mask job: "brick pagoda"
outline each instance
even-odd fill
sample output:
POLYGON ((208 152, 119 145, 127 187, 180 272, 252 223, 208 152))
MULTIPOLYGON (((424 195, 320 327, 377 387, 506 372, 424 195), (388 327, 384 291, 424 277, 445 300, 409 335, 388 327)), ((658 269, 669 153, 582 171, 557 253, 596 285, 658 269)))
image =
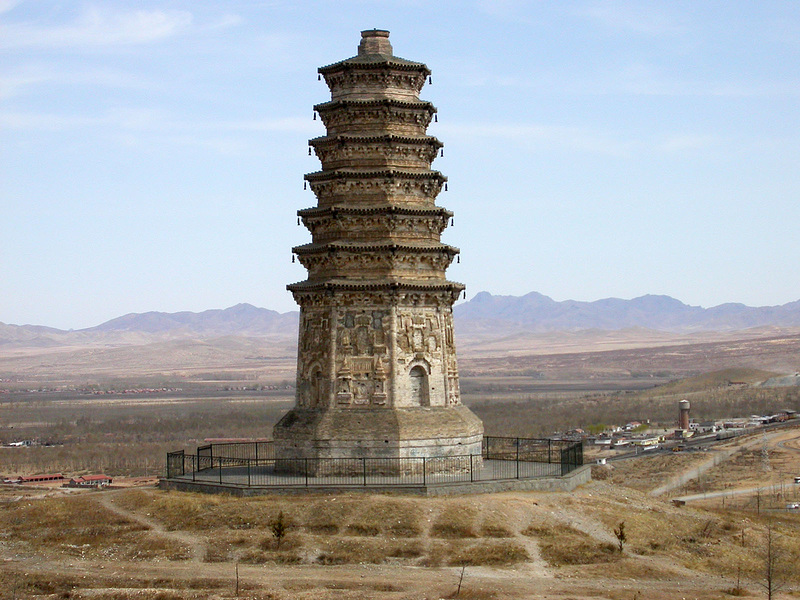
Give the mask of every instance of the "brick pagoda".
POLYGON ((326 135, 309 141, 323 168, 304 177, 317 199, 317 205, 297 212, 312 237, 312 242, 292 249, 308 273, 306 280, 288 286, 300 308, 296 406, 273 428, 277 458, 424 457, 480 455, 483 425, 461 402, 454 340, 452 306, 465 286, 447 280, 445 272, 460 250, 439 240, 453 214, 434 203, 447 178, 430 167, 443 144, 425 132, 437 109, 418 95, 431 72, 426 65, 394 56, 387 30, 364 30, 357 56, 318 69, 331 91, 331 100, 313 107, 326 127, 326 135))

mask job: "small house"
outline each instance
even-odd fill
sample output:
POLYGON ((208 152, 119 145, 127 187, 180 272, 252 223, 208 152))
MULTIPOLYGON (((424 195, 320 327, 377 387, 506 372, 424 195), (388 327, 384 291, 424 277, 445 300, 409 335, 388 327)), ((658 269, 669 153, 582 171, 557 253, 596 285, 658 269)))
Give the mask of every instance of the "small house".
POLYGON ((110 485, 113 481, 111 477, 103 474, 99 474, 95 475, 90 475, 82 476, 70 479, 68 486, 81 488, 86 487, 104 487, 110 485))

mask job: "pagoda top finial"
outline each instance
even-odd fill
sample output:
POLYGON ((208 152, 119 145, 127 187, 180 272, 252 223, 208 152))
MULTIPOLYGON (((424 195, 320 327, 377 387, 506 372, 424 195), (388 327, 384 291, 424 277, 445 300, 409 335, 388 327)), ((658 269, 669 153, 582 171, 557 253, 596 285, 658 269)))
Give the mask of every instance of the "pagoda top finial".
POLYGON ((393 52, 392 46, 388 39, 391 32, 385 30, 374 29, 361 32, 362 39, 358 47, 358 55, 377 54, 392 56, 393 52))

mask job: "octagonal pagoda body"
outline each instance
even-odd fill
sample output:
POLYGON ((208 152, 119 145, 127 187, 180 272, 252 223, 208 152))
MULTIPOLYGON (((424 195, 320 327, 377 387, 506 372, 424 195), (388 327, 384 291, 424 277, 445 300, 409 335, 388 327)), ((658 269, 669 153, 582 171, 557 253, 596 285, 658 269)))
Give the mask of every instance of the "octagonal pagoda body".
POLYGON ((430 457, 480 455, 483 426, 479 419, 461 404, 453 329, 452 305, 465 287, 446 278, 445 272, 459 250, 439 241, 453 214, 434 203, 447 178, 430 167, 443 144, 425 132, 437 109, 418 95, 430 73, 426 65, 393 56, 387 30, 364 30, 357 56, 319 69, 331 92, 331 100, 313 107, 326 127, 326 135, 309 141, 322 165, 322 170, 304 176, 317 198, 317 206, 297 212, 312 236, 312 242, 292 249, 309 274, 306 280, 288 286, 300 308, 296 406, 273 428, 277 458, 430 457))

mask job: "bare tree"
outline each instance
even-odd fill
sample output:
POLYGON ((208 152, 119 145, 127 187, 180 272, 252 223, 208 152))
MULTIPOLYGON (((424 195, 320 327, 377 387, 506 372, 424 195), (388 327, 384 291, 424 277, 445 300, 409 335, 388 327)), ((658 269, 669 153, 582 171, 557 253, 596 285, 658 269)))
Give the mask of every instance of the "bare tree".
POLYGON ((763 554, 763 580, 758 584, 763 588, 767 595, 767 600, 773 600, 774 595, 783 588, 787 581, 787 569, 785 553, 780 546, 779 536, 774 527, 772 520, 768 521, 764 539, 763 554))

